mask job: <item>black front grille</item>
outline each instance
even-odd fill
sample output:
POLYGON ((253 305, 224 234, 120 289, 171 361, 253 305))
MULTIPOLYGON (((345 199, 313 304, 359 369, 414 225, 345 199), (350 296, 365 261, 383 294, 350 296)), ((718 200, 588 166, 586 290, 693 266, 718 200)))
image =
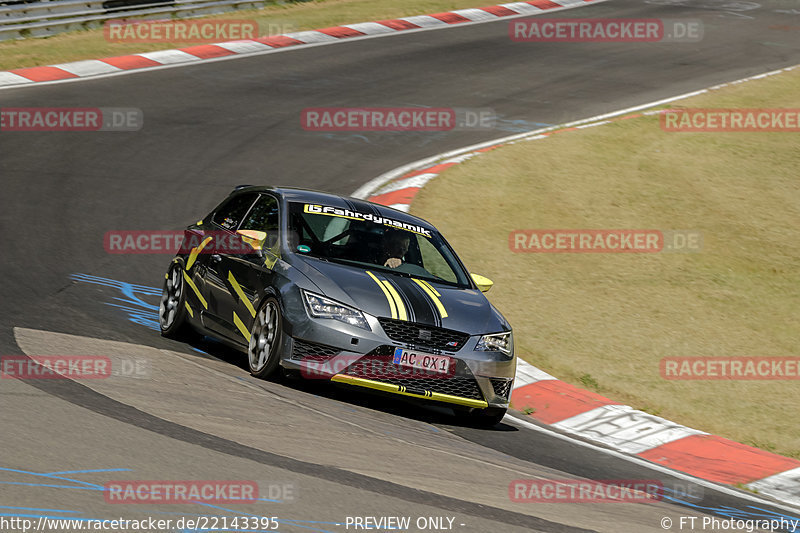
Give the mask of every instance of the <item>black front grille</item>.
POLYGON ((494 391, 496 395, 505 399, 508 399, 510 393, 513 380, 499 379, 490 379, 494 391))
POLYGON ((387 352, 392 353, 394 349, 390 346, 380 347, 351 365, 346 370, 344 374, 365 379, 386 383, 405 386, 407 392, 422 394, 427 390, 433 392, 478 400, 484 399, 479 387, 464 361, 454 360, 455 370, 451 375, 440 374, 394 365, 391 355, 382 355, 387 352))
POLYGON ((324 345, 296 339, 294 339, 294 344, 291 357, 292 360, 299 360, 319 362, 327 360, 341 353, 339 349, 324 345))
POLYGON ((379 318, 379 322, 389 338, 395 341, 403 343, 413 348, 425 348, 432 350, 450 352, 456 352, 462 348, 469 338, 469 334, 443 328, 410 322, 385 318, 379 318))

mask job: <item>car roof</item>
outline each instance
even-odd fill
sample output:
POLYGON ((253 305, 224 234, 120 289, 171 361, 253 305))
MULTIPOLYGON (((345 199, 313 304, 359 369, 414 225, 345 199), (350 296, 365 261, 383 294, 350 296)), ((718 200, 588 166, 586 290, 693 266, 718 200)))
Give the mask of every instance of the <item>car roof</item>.
POLYGON ((399 221, 422 226, 434 231, 438 231, 432 224, 425 220, 396 209, 386 206, 351 197, 338 195, 314 190, 288 187, 254 186, 241 186, 236 188, 235 193, 246 192, 270 192, 279 196, 286 202, 311 203, 324 205, 366 213, 370 213, 399 221))

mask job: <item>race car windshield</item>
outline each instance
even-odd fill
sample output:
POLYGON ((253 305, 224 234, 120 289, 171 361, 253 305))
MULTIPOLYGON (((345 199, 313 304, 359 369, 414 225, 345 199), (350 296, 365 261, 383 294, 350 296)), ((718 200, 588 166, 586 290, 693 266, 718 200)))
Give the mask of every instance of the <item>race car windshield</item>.
POLYGON ((467 274, 456 259, 454 254, 437 232, 425 227, 369 213, 361 213, 347 209, 316 204, 292 203, 289 210, 289 221, 288 246, 296 253, 367 269, 376 269, 466 288, 470 286, 467 274))

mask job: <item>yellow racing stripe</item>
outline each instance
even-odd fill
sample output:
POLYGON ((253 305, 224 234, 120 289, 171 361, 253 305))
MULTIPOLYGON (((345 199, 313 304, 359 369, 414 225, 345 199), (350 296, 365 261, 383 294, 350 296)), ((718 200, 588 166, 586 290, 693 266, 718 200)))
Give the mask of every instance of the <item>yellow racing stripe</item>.
POLYGON ((196 260, 197 256, 203 249, 213 238, 209 236, 201 242, 201 244, 191 250, 185 269, 186 271, 190 270, 196 260))
POLYGON ((396 306, 394 301, 392 297, 380 280, 372 273, 369 271, 365 271, 378 285, 381 289, 388 301, 390 309, 391 314, 391 318, 397 319, 398 315, 396 306))
POLYGON ((279 257, 268 250, 266 254, 265 253, 264 263, 267 268, 271 270, 273 269, 279 258, 279 257))
POLYGON ((394 299, 397 306, 398 312, 398 316, 399 320, 407 321, 408 320, 406 308, 400 296, 393 285, 387 280, 384 280, 383 283, 386 287, 394 299))
POLYGON ((251 334, 247 329, 244 324, 235 312, 233 312, 233 317, 234 323, 239 330, 248 342, 249 342, 251 338, 251 334))
POLYGON ((412 278, 413 281, 417 283, 430 298, 433 302, 437 308, 441 317, 444 318, 448 317, 446 310, 440 300, 437 293, 435 293, 435 290, 424 282, 418 279, 412 278))
POLYGON ((436 296, 441 297, 441 295, 428 281, 424 280, 419 280, 420 282, 424 283, 427 287, 431 289, 432 292, 436 294, 436 296))
POLYGON ((249 299, 245 294, 231 271, 229 271, 228 276, 228 280, 231 284, 234 290, 252 316, 254 317, 256 316, 256 312, 252 304, 249 299))
POLYGON ((188 302, 185 302, 185 307, 187 310, 190 316, 190 317, 194 317, 194 314, 192 309, 188 302))
POLYGON ((208 303, 202 295, 197 287, 185 271, 184 270, 183 275, 184 279, 191 288, 205 309, 208 309, 208 303))

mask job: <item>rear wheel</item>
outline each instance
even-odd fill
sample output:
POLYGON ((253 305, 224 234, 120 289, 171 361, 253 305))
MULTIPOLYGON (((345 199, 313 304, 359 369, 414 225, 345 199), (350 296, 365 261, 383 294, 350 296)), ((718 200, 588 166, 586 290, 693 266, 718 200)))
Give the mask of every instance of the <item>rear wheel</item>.
POLYGON ((253 325, 248 350, 248 359, 250 371, 253 376, 260 378, 267 378, 273 376, 278 371, 282 350, 282 321, 278 302, 274 297, 270 297, 260 306, 253 325))
POLYGON ((185 289, 186 285, 183 276, 183 269, 180 262, 174 261, 170 266, 164 284, 159 309, 159 324, 162 336, 173 338, 179 338, 187 336, 192 330, 186 320, 187 309, 185 289))

